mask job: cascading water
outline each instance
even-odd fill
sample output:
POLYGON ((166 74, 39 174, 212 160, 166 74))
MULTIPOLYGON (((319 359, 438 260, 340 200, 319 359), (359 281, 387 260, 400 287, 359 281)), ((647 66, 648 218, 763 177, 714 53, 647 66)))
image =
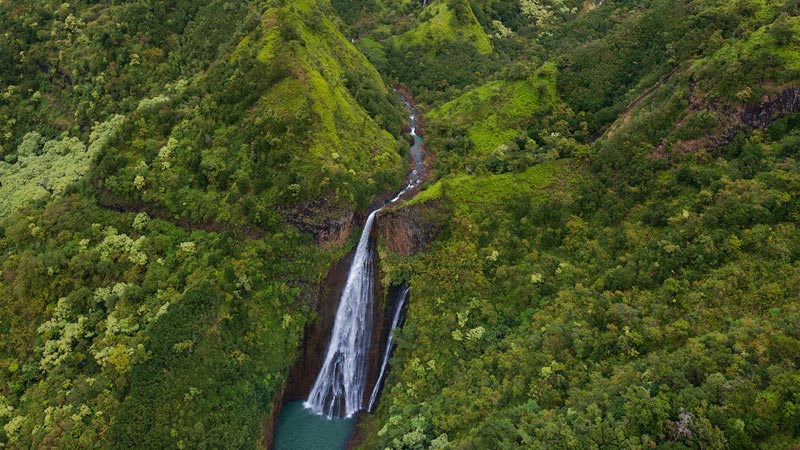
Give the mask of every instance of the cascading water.
POLYGON ((373 412, 382 384, 388 365, 388 364, 394 345, 392 333, 399 325, 403 307, 408 297, 410 290, 410 286, 405 286, 398 298, 394 311, 393 318, 390 329, 378 377, 368 403, 367 412, 373 412))
MULTIPOLYGON (((369 236, 379 207, 369 215, 363 229, 339 304, 323 365, 305 402, 293 402, 283 405, 276 427, 274 450, 342 450, 353 431, 353 415, 364 408, 363 402, 366 389, 373 328, 374 293, 373 288, 373 256, 370 249, 369 236)), ((410 133, 414 141, 409 153, 414 165, 408 176, 408 184, 389 203, 397 202, 405 193, 423 183, 427 176, 422 138, 416 133, 418 112, 411 103, 401 96, 410 112, 411 129, 410 133)), ((371 411, 375 407, 381 384, 385 376, 393 342, 390 334, 376 385, 369 400, 367 409, 371 411)), ((402 308, 408 297, 407 289, 399 300, 393 316, 392 331, 398 325, 402 308)))
POLYGON ((340 417, 350 417, 356 412, 361 410, 367 378, 368 358, 372 333, 371 309, 373 302, 373 278, 372 255, 369 248, 369 236, 375 216, 380 208, 368 216, 358 244, 356 252, 338 308, 330 341, 323 365, 306 402, 305 406, 318 414, 340 417))
MULTIPOLYGON (((332 417, 349 417, 363 408, 363 399, 366 386, 372 333, 373 281, 372 255, 369 248, 369 237, 374 220, 381 207, 371 213, 368 217, 358 243, 357 249, 337 311, 333 329, 323 365, 304 405, 315 413, 332 417)), ((413 112, 410 117, 411 123, 411 134, 414 139, 411 153, 415 166, 408 178, 408 185, 399 192, 389 203, 393 203, 400 199, 402 195, 422 182, 421 174, 423 170, 422 140, 416 133, 416 116, 413 112)), ((381 380, 378 381, 369 402, 371 410, 381 380)), ((384 365, 381 369, 381 376, 388 361, 384 361, 384 365)), ((406 106, 413 111, 413 107, 406 101, 406 106)))

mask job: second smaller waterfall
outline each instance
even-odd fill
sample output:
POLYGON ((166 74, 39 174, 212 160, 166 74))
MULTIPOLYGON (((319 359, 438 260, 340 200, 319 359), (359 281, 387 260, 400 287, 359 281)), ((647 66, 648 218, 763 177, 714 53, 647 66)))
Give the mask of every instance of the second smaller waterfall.
POLYGON ((389 332, 378 378, 376 382, 368 403, 367 412, 373 412, 388 366, 388 364, 394 345, 392 332, 399 326, 404 305, 409 295, 410 290, 410 286, 405 286, 399 296, 394 311, 393 318, 389 332))

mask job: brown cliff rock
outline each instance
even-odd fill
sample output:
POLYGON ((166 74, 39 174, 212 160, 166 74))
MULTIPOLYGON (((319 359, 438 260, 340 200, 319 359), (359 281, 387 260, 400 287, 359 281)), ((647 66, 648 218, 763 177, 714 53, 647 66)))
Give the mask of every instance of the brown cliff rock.
POLYGON ((430 243, 434 240, 440 230, 442 221, 435 219, 439 213, 436 202, 430 202, 423 205, 416 205, 412 207, 400 207, 389 209, 381 213, 377 226, 377 231, 387 248, 396 253, 406 256, 412 255, 425 250, 430 243))
POLYGON ((321 248, 328 249, 342 245, 348 239, 353 228, 353 223, 355 216, 352 205, 337 205, 330 201, 324 200, 308 203, 285 209, 280 211, 285 220, 296 227, 301 231, 313 235, 317 243, 321 248))

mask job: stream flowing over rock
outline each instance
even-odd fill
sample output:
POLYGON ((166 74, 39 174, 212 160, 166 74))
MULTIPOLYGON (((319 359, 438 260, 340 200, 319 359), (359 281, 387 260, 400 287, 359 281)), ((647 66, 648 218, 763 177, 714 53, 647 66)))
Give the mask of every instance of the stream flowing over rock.
POLYGON ((356 412, 363 409, 363 399, 366 385, 373 323, 370 310, 373 306, 373 259, 369 247, 369 236, 377 210, 370 214, 364 226, 336 315, 334 327, 322 367, 306 402, 306 407, 312 409, 315 413, 339 417, 350 417, 356 412))

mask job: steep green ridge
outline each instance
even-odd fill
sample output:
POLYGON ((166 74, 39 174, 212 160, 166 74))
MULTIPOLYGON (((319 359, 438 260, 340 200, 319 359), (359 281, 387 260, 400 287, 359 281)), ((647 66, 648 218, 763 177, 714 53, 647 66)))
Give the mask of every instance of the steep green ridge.
POLYGON ((7 45, 0 46, 0 128, 0 298, 0 446, 7 448, 254 448, 261 445, 262 427, 286 381, 306 324, 316 317, 312 309, 321 278, 348 246, 322 251, 319 244, 329 218, 344 226, 355 209, 401 184, 405 169, 400 156, 407 144, 396 139, 404 119, 398 101, 363 55, 340 33, 329 3, 308 0, 299 2, 267 1, 237 2, 2 2, 0 20, 7 45))
POLYGON ((393 39, 392 45, 406 46, 410 45, 434 47, 443 41, 462 42, 471 42, 481 55, 492 52, 492 44, 478 22, 473 12, 466 2, 434 2, 419 15, 419 25, 405 33, 393 39))
POLYGON ((100 158, 95 178, 99 188, 112 194, 110 201, 134 199, 167 210, 170 215, 195 222, 226 221, 268 224, 274 221, 274 204, 301 204, 322 198, 332 204, 363 204, 374 194, 398 184, 402 175, 397 141, 370 116, 385 114, 385 126, 400 127, 383 83, 361 55, 336 31, 319 6, 309 1, 282 8, 268 8, 263 14, 260 27, 240 40, 231 56, 212 65, 198 82, 205 95, 188 97, 185 106, 179 97, 174 108, 139 111, 109 158, 100 158), (145 128, 156 122, 172 125, 160 136, 152 136, 126 144, 142 130, 137 121, 144 119, 145 128), (187 210, 185 203, 207 209, 187 210), (358 102, 365 102, 368 112, 358 102))
MULTIPOLYGON (((380 190, 392 188, 402 177, 396 140, 380 126, 399 131, 401 120, 394 99, 364 57, 336 31, 324 8, 312 2, 296 3, 290 7, 272 7, 263 2, 235 8, 244 24, 229 22, 228 34, 210 34, 217 42, 203 44, 227 51, 208 60, 202 72, 175 74, 177 68, 185 70, 184 60, 198 57, 194 42, 171 43, 178 37, 161 26, 134 32, 148 17, 130 19, 141 5, 133 4, 100 10, 96 7, 71 12, 63 7, 49 17, 56 30, 64 28, 72 55, 58 54, 53 62, 53 40, 35 41, 11 69, 18 69, 20 85, 9 85, 5 108, 32 114, 29 120, 48 124, 35 130, 46 139, 64 133, 86 141, 92 120, 104 122, 121 112, 126 118, 108 153, 102 153, 94 177, 109 202, 148 206, 192 222, 252 222, 255 214, 265 216, 273 204, 306 202, 331 195, 331 203, 362 203, 380 190), (131 20, 119 26, 126 31, 146 43, 141 50, 132 45, 127 54, 118 56, 103 47, 108 21, 131 20), (116 63, 94 69, 91 51, 118 57, 116 63), (179 198, 208 206, 205 210, 186 209, 179 198), (50 71, 29 78, 31 64, 50 71), (94 87, 85 100, 71 93, 94 87), (59 85, 49 72, 55 72, 71 90, 59 85), (162 54, 153 62, 139 54, 162 54), (74 66, 85 68, 71 74, 61 73, 74 66), (166 72, 160 80, 152 80, 153 73, 166 72), (230 190, 236 191, 235 198, 225 198, 230 190), (168 82, 165 89, 157 89, 165 78, 168 82), (75 124, 60 117, 75 117, 75 124)), ((201 8, 187 26, 192 40, 221 13, 214 3, 201 8)), ((3 149, 7 161, 15 159, 16 142, 22 142, 24 126, 8 131, 3 149)), ((35 11, 3 15, 11 20, 10 28, 38 13, 47 16, 47 5, 35 11)))
POLYGON ((494 71, 500 69, 493 55, 494 42, 490 36, 489 24, 478 3, 467 0, 437 0, 422 8, 422 2, 412 1, 371 0, 363 2, 340 0, 332 2, 333 6, 348 25, 357 45, 377 68, 411 89, 420 100, 429 101, 450 98, 466 86, 481 83, 494 71))

